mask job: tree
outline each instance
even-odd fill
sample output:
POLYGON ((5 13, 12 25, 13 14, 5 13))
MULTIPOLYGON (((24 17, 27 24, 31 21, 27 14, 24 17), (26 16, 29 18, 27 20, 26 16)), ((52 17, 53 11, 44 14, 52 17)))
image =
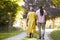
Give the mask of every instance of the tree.
POLYGON ((15 15, 15 14, 17 10, 18 5, 15 3, 8 0, 0 0, 0 26, 1 28, 7 30, 5 28, 9 26, 9 23, 13 23, 15 15))

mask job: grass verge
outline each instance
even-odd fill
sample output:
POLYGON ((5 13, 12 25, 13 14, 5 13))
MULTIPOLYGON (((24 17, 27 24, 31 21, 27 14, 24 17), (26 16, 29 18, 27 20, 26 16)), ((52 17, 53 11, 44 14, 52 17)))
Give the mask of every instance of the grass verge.
POLYGON ((52 39, 55 40, 60 40, 60 30, 56 30, 52 32, 51 31, 51 35, 50 33, 52 39))
POLYGON ((0 40, 5 39, 3 38, 7 38, 13 36, 14 36, 22 32, 23 31, 17 30, 9 32, 0 32, 0 40))

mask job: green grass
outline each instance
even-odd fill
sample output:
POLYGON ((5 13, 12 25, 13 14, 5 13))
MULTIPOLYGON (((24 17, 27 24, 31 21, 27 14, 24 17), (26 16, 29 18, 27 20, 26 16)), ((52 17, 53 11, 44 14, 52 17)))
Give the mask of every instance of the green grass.
POLYGON ((52 32, 50 33, 52 34, 50 34, 53 40, 60 40, 60 30, 56 30, 52 32))
POLYGON ((16 30, 15 31, 9 32, 0 32, 0 40, 2 40, 2 39, 10 37, 18 34, 22 32, 23 31, 16 30))
POLYGON ((37 40, 37 38, 28 38, 26 37, 22 40, 37 40))

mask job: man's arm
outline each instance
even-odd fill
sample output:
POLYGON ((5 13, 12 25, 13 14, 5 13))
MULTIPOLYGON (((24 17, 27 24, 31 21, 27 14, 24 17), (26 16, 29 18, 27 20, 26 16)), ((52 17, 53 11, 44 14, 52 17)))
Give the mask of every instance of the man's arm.
POLYGON ((44 9, 45 20, 46 23, 47 17, 47 13, 44 9))

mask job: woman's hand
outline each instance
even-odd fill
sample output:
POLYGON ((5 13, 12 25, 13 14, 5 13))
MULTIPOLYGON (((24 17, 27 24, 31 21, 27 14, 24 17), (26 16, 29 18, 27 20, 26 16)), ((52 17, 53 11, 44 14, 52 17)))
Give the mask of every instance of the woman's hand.
POLYGON ((28 22, 26 25, 28 26, 28 22))

